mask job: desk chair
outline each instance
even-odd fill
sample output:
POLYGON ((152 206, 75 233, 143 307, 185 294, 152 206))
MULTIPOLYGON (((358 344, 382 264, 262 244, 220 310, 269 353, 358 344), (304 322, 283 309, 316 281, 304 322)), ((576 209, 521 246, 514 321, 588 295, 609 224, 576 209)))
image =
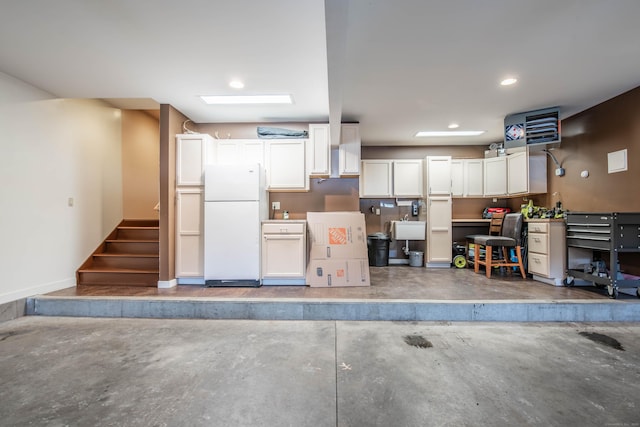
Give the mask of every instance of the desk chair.
POLYGON ((522 238, 521 234, 523 221, 523 217, 521 213, 512 213, 505 215, 500 236, 484 235, 476 235, 474 239, 475 248, 474 265, 474 271, 478 274, 480 265, 485 265, 487 279, 491 277, 493 267, 518 267, 523 278, 526 278, 526 273, 523 265, 522 256, 522 238), (498 259, 493 259, 492 254, 494 248, 502 248, 502 258, 498 259), (508 248, 515 248, 516 261, 511 261, 508 248), (485 257, 480 259, 480 249, 485 247, 485 257))
MULTIPOLYGON (((500 235, 502 230, 503 221, 504 219, 505 213, 493 213, 491 217, 489 228, 489 235, 500 235)), ((472 264, 469 254, 470 252, 469 247, 471 243, 474 243, 475 238, 479 234, 474 234, 465 236, 465 250, 467 265, 471 266, 472 264)), ((479 255, 478 247, 474 247, 474 257, 479 255)))

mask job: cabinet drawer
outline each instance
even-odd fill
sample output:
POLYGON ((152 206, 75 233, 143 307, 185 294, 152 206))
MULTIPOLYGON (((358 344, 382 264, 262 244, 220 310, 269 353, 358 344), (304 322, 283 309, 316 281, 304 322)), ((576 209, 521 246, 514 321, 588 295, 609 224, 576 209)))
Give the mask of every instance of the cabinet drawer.
POLYGON ((528 229, 529 233, 548 233, 549 228, 549 224, 547 223, 529 222, 528 225, 528 229))
POLYGON ((546 255, 535 253, 528 253, 528 269, 529 273, 536 274, 542 276, 549 276, 549 267, 548 256, 546 255))
POLYGON ((305 223, 266 223, 262 225, 262 230, 264 234, 300 234, 304 233, 305 223))
POLYGON ((531 252, 543 254, 549 254, 549 249, 548 242, 549 236, 546 234, 534 233, 528 234, 528 251, 531 252))

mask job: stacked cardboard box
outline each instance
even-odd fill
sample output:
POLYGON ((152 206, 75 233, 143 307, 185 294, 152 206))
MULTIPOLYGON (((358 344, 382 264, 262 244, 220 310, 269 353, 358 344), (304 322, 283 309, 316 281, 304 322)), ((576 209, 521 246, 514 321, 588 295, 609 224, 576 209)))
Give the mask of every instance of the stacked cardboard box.
POLYGON ((310 251, 306 277, 307 284, 312 287, 329 287, 370 286, 370 282, 366 230, 364 215, 359 212, 308 212, 307 217, 310 251))

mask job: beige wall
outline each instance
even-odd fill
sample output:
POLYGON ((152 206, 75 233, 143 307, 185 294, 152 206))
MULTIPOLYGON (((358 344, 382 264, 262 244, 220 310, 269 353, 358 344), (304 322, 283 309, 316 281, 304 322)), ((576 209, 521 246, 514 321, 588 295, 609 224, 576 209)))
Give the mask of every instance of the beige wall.
POLYGON ((119 110, 110 107, 99 101, 58 99, 0 72, 0 93, 11 96, 0 101, 0 178, 3 183, 0 187, 0 269, 3 279, 0 283, 0 304, 36 294, 49 292, 75 285, 75 271, 122 218, 121 119, 119 110))
POLYGON ((158 211, 153 208, 159 203, 159 123, 157 119, 142 111, 132 110, 122 110, 122 158, 123 190, 123 216, 127 219, 159 219, 158 211))

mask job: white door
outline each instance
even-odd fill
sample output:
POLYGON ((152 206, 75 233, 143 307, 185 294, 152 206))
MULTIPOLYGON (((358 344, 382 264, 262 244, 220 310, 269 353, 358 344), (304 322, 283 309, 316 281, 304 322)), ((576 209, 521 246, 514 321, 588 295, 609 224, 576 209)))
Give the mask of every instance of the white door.
POLYGON ((339 175, 354 176, 360 175, 361 157, 361 142, 358 124, 342 124, 339 148, 339 175))
POLYGON ((263 278, 300 278, 304 277, 305 273, 304 257, 306 256, 305 240, 303 234, 295 235, 287 235, 285 234, 277 235, 263 234, 262 261, 262 274, 263 278))
POLYGON ((467 159, 464 163, 465 187, 464 192, 465 196, 471 196, 482 197, 484 193, 483 190, 483 159, 467 159))
POLYGON ((451 156, 427 156, 427 176, 428 194, 433 195, 451 195, 451 156))
POLYGON ((261 172, 260 165, 256 164, 252 165, 207 165, 205 171, 205 201, 224 201, 247 200, 259 200, 261 183, 260 176, 261 172))
POLYGON ((507 194, 507 169, 506 156, 490 158, 484 158, 484 196, 498 196, 507 194))
POLYGON ((360 197, 392 197, 392 162, 389 160, 362 160, 362 175, 359 182, 360 188, 360 197))
POLYGON ((267 144, 266 157, 267 178, 269 190, 304 190, 308 189, 308 179, 306 173, 305 140, 269 140, 267 144))
POLYGON ((513 194, 528 193, 529 190, 528 185, 528 159, 526 151, 507 155, 507 174, 508 178, 507 181, 508 189, 507 187, 508 194, 513 194))
POLYGON ((203 231, 203 193, 201 189, 191 189, 176 191, 176 277, 203 277, 203 260, 204 256, 203 231))
POLYGON ((465 161, 461 159, 452 159, 451 164, 451 190, 452 196, 464 196, 465 180, 464 165, 465 161))
POLYGON ((452 217, 451 213, 452 209, 451 198, 447 197, 432 197, 427 200, 427 262, 448 265, 452 259, 452 225, 451 221, 452 217))
POLYGON ((206 148, 204 135, 181 135, 176 138, 176 186, 198 186, 203 184, 202 173, 203 175, 203 166, 206 156, 205 150, 206 148))
POLYGON ((260 280, 260 227, 259 202, 241 202, 204 202, 205 215, 204 272, 205 280, 260 280))
POLYGON ((393 192, 395 197, 423 197, 423 183, 424 179, 423 174, 423 160, 393 160, 393 192))

